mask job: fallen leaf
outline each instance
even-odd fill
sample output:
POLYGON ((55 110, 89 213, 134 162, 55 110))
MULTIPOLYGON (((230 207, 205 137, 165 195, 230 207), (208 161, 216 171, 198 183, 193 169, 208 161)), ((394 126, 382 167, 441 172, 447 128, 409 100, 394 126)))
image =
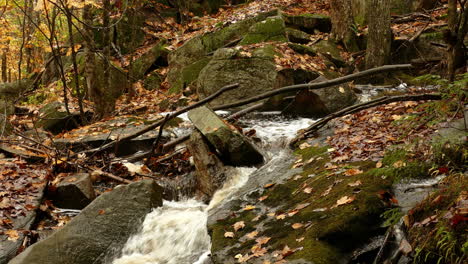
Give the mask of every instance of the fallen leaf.
POLYGON ((401 160, 397 161, 393 164, 394 169, 395 168, 399 168, 407 166, 406 165, 406 163, 401 160))
POLYGON ((268 243, 268 241, 272 238, 264 236, 262 237, 260 237, 255 240, 258 244, 258 245, 262 245, 268 243))
POLYGON ((246 211, 252 210, 256 208, 256 206, 252 205, 248 205, 244 207, 243 210, 246 211))
POLYGON ((244 221, 240 221, 235 223, 234 222, 233 227, 236 232, 241 229, 245 227, 245 225, 244 221))
POLYGON ((296 206, 295 210, 300 210, 305 208, 311 204, 309 203, 302 203, 304 204, 300 204, 296 206))
POLYGON ((338 200, 337 201, 335 205, 330 208, 335 208, 342 205, 348 204, 354 201, 355 199, 355 197, 354 196, 348 197, 349 196, 344 196, 338 200))
POLYGON ((298 242, 300 242, 304 240, 306 238, 303 237, 301 237, 295 240, 298 242))
POLYGON ((234 238, 234 233, 232 232, 225 232, 224 235, 224 237, 229 238, 234 238))
POLYGON ((363 183, 359 180, 355 181, 357 182, 349 183, 348 186, 355 187, 360 185, 363 183))
POLYGON ((294 229, 298 229, 304 226, 302 223, 295 223, 290 226, 294 229))
POLYGON ((19 234, 17 230, 7 230, 3 232, 8 236, 8 240, 13 241, 15 241, 19 239, 19 234))
POLYGON ((353 168, 351 169, 346 170, 344 174, 347 176, 351 176, 363 173, 363 171, 358 169, 353 168))
POLYGON ((249 233, 245 236, 249 239, 253 239, 258 235, 258 231, 253 231, 249 233))
POLYGON ((311 145, 306 142, 303 143, 299 145, 299 149, 302 149, 300 150, 311 147, 311 145))
POLYGON ((383 164, 382 165, 382 161, 381 163, 380 161, 376 163, 376 168, 381 168, 383 164))
POLYGON ((321 195, 321 197, 323 197, 329 194, 331 191, 333 187, 333 184, 329 186, 321 195))
POLYGON ((259 198, 258 199, 259 201, 263 201, 268 198, 268 195, 265 195, 259 198))
POLYGON ((105 210, 101 209, 102 210, 99 210, 98 214, 101 215, 105 214, 105 210))
POLYGON ((306 187, 303 191, 304 193, 309 194, 311 193, 313 189, 310 187, 306 187))
POLYGON ((281 220, 286 218, 286 214, 279 214, 281 215, 277 215, 276 218, 277 220, 281 220))
POLYGON ((267 183, 269 184, 265 184, 264 187, 266 189, 273 187, 275 184, 273 183, 267 183))

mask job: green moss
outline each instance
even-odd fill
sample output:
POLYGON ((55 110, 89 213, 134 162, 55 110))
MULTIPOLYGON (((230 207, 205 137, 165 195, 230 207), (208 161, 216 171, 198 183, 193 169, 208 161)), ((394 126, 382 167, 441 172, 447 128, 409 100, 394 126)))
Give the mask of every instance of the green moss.
POLYGON ((434 32, 421 34, 421 36, 419 38, 420 41, 430 41, 439 40, 443 40, 443 35, 442 30, 438 30, 440 31, 434 32))
POLYGON ((313 48, 308 46, 295 43, 288 43, 288 46, 292 49, 298 53, 303 54, 311 55, 312 56, 316 56, 317 54, 316 50, 313 48))
POLYGON ((284 20, 279 17, 270 17, 263 21, 259 22, 254 25, 249 29, 249 33, 245 36, 239 44, 242 45, 246 45, 263 42, 273 41, 277 41, 286 42, 287 40, 285 29, 285 25, 284 20))

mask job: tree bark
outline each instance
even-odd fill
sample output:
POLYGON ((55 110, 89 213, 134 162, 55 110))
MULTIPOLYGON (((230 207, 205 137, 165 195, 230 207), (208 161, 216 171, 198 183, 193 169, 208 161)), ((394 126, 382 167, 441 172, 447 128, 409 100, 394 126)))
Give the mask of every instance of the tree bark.
POLYGON ((368 35, 366 55, 366 68, 368 69, 388 64, 390 60, 391 42, 391 37, 392 35, 390 27, 391 18, 390 13, 390 1, 386 0, 370 0, 369 13, 368 11, 369 19, 369 23, 368 27, 369 31, 368 35))
POLYGON ((342 42, 348 51, 353 52, 359 51, 359 49, 355 33, 353 30, 354 25, 354 21, 353 14, 351 6, 351 0, 330 0, 330 13, 332 24, 332 38, 338 42, 342 42))
POLYGON ((466 54, 464 44, 464 39, 467 33, 468 29, 468 0, 461 1, 461 10, 459 15, 457 9, 457 0, 448 0, 448 29, 444 33, 444 39, 448 46, 447 53, 447 76, 450 82, 453 82, 455 78, 455 70, 459 67, 466 63, 466 54))
POLYGON ((7 62, 7 49, 4 49, 2 54, 1 61, 1 70, 2 74, 1 76, 2 78, 2 82, 7 82, 8 80, 7 62))

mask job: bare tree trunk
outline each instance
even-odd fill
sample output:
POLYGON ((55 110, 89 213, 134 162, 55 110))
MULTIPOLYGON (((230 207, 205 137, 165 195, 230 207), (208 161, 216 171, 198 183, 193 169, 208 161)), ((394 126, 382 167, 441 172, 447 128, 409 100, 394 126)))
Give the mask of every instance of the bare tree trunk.
POLYGON ((100 110, 97 113, 99 117, 105 117, 111 114, 115 107, 115 100, 112 95, 111 79, 110 51, 111 45, 110 32, 111 34, 110 21, 110 11, 111 7, 110 4, 110 0, 103 0, 103 26, 104 30, 103 35, 103 53, 105 57, 104 62, 104 85, 103 89, 107 89, 102 93, 104 97, 101 103, 101 107, 96 108, 100 110))
POLYGON ((390 27, 391 18, 390 13, 390 1, 386 0, 370 0, 369 10, 373 12, 368 12, 369 18, 369 25, 368 27, 369 31, 367 43, 366 58, 366 67, 367 69, 384 65, 389 63, 391 47, 391 39, 392 35, 390 27))
POLYGON ((335 41, 343 43, 347 50, 351 52, 355 52, 359 50, 359 49, 355 33, 353 30, 354 25, 354 21, 353 14, 351 6, 351 0, 330 0, 330 12, 332 23, 332 37, 335 41))
POLYGON ((459 67, 466 63, 466 54, 464 44, 464 39, 467 33, 468 29, 468 0, 458 1, 461 5, 460 15, 457 11, 457 0, 448 0, 448 29, 444 33, 444 38, 448 46, 447 53, 447 74, 449 81, 453 82, 455 77, 455 70, 459 67))
POLYGON ((7 61, 7 49, 4 49, 2 54, 1 61, 1 66, 2 76, 1 74, 2 80, 3 82, 7 82, 8 80, 7 61))
POLYGON ((73 33, 72 14, 73 10, 69 9, 66 5, 63 5, 63 7, 66 12, 67 23, 68 27, 69 41, 71 48, 72 54, 72 62, 73 66, 74 78, 75 91, 78 101, 79 108, 81 121, 85 124, 86 124, 86 118, 84 114, 83 103, 83 97, 82 97, 80 88, 79 83, 79 75, 76 54, 74 36, 73 38, 73 33))
POLYGON ((83 14, 82 15, 84 23, 84 28, 83 28, 85 44, 85 60, 84 75, 86 80, 87 94, 89 99, 94 102, 95 110, 99 104, 99 100, 101 96, 99 87, 96 81, 95 70, 95 55, 93 51, 94 41, 92 29, 88 25, 93 25, 92 16, 92 10, 90 5, 86 5, 83 10, 83 14))

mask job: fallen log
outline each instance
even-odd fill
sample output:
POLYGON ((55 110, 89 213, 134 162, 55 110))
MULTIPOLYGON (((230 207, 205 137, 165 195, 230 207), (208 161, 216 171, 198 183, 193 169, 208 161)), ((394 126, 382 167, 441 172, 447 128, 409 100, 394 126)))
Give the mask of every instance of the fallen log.
POLYGON ((86 150, 79 153, 86 153, 84 154, 99 152, 103 151, 107 149, 115 146, 123 142, 125 142, 137 137, 150 131, 158 127, 164 123, 179 115, 197 107, 201 106, 211 101, 225 92, 233 89, 238 87, 240 84, 232 84, 224 87, 219 90, 215 93, 204 99, 196 103, 181 109, 175 112, 168 115, 168 117, 161 118, 151 125, 147 126, 132 134, 121 138, 115 141, 110 142, 101 146, 97 148, 86 150))
POLYGON ((236 102, 215 107, 213 107, 213 110, 222 110, 241 106, 255 102, 280 94, 289 92, 293 92, 306 89, 313 90, 333 86, 352 81, 360 78, 376 74, 392 71, 412 69, 414 67, 410 64, 398 64, 396 65, 387 65, 370 69, 364 71, 325 81, 316 83, 312 83, 302 84, 287 86, 271 91, 243 100, 236 102))
POLYGON ((299 141, 304 140, 311 136, 324 126, 330 121, 338 117, 344 116, 350 114, 351 114, 373 107, 394 102, 407 101, 435 100, 441 100, 441 94, 420 94, 418 95, 411 95, 389 96, 385 96, 377 99, 362 103, 350 106, 341 110, 331 114, 321 119, 302 131, 300 135, 296 136, 290 143, 290 147, 294 147, 299 141))

